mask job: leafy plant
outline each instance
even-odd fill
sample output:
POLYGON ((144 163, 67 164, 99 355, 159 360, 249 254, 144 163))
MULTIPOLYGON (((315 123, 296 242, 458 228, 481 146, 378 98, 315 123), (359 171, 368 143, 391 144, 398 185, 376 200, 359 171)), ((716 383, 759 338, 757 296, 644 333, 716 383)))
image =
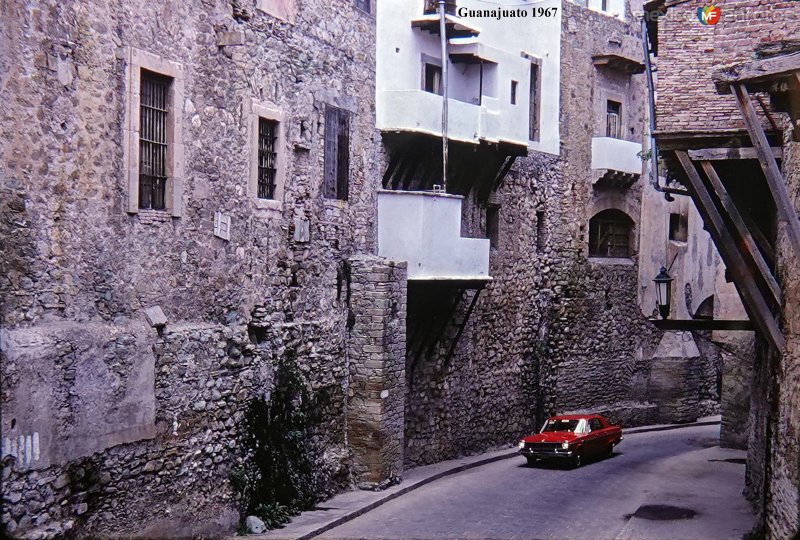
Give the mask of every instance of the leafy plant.
POLYGON ((315 503, 320 490, 315 479, 311 447, 309 443, 312 414, 311 402, 302 377, 293 362, 287 360, 278 366, 274 389, 269 399, 259 398, 252 400, 245 416, 242 442, 245 450, 245 458, 242 466, 231 472, 229 479, 233 487, 240 494, 240 511, 243 519, 250 514, 260 518, 268 528, 281 527, 302 510, 312 507, 315 503))

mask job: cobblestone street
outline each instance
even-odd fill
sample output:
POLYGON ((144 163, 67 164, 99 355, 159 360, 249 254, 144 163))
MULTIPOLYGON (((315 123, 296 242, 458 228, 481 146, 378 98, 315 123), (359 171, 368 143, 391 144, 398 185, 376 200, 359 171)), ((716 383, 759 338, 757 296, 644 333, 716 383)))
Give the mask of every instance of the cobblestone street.
POLYGON ((354 520, 324 534, 322 538, 445 538, 656 539, 679 538, 685 539, 740 538, 755 524, 752 511, 742 495, 744 475, 744 452, 718 448, 718 426, 704 426, 667 431, 628 435, 611 458, 588 464, 579 469, 548 467, 529 468, 522 458, 503 460, 440 480, 396 499, 354 520), (689 519, 663 519, 682 512, 669 508, 648 508, 657 504, 697 512, 689 519))

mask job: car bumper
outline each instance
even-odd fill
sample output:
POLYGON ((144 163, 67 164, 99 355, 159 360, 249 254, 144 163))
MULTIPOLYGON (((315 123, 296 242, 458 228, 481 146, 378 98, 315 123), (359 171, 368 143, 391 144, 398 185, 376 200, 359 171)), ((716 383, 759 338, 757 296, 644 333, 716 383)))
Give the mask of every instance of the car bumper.
POLYGON ((574 452, 570 450, 566 451, 555 452, 539 451, 528 449, 520 449, 519 453, 527 458, 538 459, 542 460, 549 459, 570 459, 574 457, 574 452))

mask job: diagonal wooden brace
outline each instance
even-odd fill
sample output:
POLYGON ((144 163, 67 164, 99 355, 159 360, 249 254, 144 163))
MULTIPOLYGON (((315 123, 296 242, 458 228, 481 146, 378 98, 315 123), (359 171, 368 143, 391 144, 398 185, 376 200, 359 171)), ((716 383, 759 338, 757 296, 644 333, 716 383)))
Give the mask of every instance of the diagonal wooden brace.
POLYGON ((681 150, 674 152, 686 174, 694 202, 727 268, 732 275, 736 286, 748 315, 765 339, 778 351, 783 352, 785 340, 765 298, 755 282, 755 278, 727 228, 724 220, 707 188, 686 151, 681 150))
POLYGON ((731 85, 744 120, 745 125, 755 148, 760 163, 766 178, 777 208, 779 221, 786 223, 788 235, 796 257, 800 261, 800 221, 787 191, 782 174, 769 146, 766 136, 750 99, 750 95, 744 84, 739 83, 731 85))

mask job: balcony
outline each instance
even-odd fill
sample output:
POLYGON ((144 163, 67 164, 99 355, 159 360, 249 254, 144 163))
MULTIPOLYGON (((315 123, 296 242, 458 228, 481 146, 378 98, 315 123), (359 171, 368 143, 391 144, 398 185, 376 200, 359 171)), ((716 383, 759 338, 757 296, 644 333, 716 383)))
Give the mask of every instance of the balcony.
POLYGON ((460 233, 461 225, 461 208, 463 197, 459 196, 416 191, 378 191, 378 255, 391 259, 408 262, 408 280, 489 281, 489 261, 490 241, 486 239, 462 238, 460 233))
MULTIPOLYGON (((528 125, 527 110, 522 114, 512 112, 497 99, 482 95, 483 106, 448 98, 448 139, 469 143, 478 144, 481 140, 493 143, 505 143, 528 147, 528 125)), ((422 90, 389 90, 379 92, 377 127, 383 131, 409 131, 442 137, 442 96, 422 90)))
POLYGON ((641 175, 643 167, 643 162, 639 155, 642 150, 642 144, 611 137, 593 137, 592 142, 592 170, 594 177, 593 182, 595 187, 627 188, 637 181, 641 175))

